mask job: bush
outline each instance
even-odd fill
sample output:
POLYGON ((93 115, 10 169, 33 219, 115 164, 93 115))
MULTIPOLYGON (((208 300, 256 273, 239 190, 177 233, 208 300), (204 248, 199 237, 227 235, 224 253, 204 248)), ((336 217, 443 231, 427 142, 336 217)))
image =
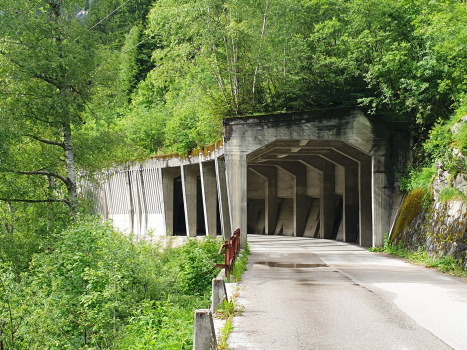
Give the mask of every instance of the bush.
POLYGON ((413 190, 420 189, 427 191, 431 185, 434 177, 438 171, 433 164, 431 167, 425 168, 414 169, 411 164, 407 168, 406 175, 400 179, 400 187, 402 191, 409 192, 413 190))
POLYGON ((1 338, 8 349, 38 348, 58 349, 71 348, 128 348, 185 349, 191 345, 193 314, 195 308, 208 307, 211 279, 219 272, 214 267, 219 242, 212 239, 192 239, 185 246, 160 252, 160 247, 142 243, 135 243, 131 239, 117 232, 108 224, 102 224, 97 219, 85 218, 63 232, 54 247, 49 251, 34 256, 27 272, 17 275, 11 267, 5 263, 0 264, 0 319, 6 320, 1 338), (133 344, 147 344, 147 347, 137 347, 133 344))

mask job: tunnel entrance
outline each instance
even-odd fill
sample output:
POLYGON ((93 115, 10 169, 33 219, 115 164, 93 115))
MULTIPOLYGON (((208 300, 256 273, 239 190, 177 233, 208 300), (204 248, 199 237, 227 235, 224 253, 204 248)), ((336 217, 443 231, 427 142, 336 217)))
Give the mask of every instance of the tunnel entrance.
POLYGON ((371 241, 372 214, 371 191, 371 156, 360 150, 340 140, 277 140, 248 154, 247 191, 247 225, 248 233, 275 235, 282 235, 331 239, 362 244, 359 234, 363 229, 369 231, 371 241))

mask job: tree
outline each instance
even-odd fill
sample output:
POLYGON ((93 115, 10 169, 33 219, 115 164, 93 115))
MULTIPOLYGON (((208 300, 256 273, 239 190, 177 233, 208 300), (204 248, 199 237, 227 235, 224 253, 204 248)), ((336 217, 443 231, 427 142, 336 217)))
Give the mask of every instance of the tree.
POLYGON ((8 142, 3 145, 0 155, 0 173, 2 180, 0 191, 0 200, 11 202, 59 202, 66 203, 70 208, 73 217, 78 214, 77 183, 73 137, 74 132, 84 125, 83 113, 89 104, 93 79, 99 66, 99 61, 92 35, 76 15, 80 7, 78 1, 46 0, 1 0, 0 53, 0 117, 3 128, 2 138, 8 142))

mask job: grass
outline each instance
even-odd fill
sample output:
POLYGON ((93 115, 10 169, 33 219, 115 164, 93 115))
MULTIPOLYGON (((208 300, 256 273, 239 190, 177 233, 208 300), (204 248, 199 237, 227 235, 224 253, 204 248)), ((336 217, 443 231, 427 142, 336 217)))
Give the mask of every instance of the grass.
POLYGON ((228 345, 227 340, 230 333, 233 329, 233 325, 232 322, 233 316, 229 316, 229 317, 226 321, 225 325, 221 330, 221 334, 218 345, 217 346, 217 350, 226 350, 228 349, 228 345))
POLYGON ((439 195, 439 201, 442 202, 446 202, 449 200, 454 199, 463 200, 467 200, 466 196, 456 188, 447 187, 442 189, 439 195))
POLYGON ((233 317, 236 316, 241 315, 242 309, 236 302, 237 296, 235 296, 229 301, 224 300, 223 303, 218 306, 216 312, 216 316, 222 319, 226 320, 225 324, 223 328, 221 328, 221 333, 220 338, 217 345, 217 350, 227 350, 228 348, 227 340, 230 333, 234 328, 233 325, 233 317))
POLYGON ((370 252, 381 252, 398 256, 407 260, 412 263, 430 268, 434 268, 444 273, 460 277, 467 278, 467 269, 463 268, 461 260, 451 256, 446 256, 436 257, 430 256, 424 247, 419 247, 417 251, 411 251, 405 248, 404 248, 402 240, 397 244, 392 244, 389 239, 387 233, 383 247, 374 247, 369 249, 370 252))

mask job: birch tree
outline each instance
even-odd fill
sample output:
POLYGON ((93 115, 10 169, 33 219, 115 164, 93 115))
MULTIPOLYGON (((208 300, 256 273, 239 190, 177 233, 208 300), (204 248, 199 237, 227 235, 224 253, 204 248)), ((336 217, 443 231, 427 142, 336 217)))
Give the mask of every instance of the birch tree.
POLYGON ((0 150, 0 200, 9 202, 50 203, 64 203, 69 206, 72 216, 76 216, 78 212, 77 185, 74 144, 74 133, 84 124, 83 113, 89 105, 93 76, 98 68, 98 61, 95 46, 92 40, 92 32, 87 31, 85 20, 80 19, 76 15, 80 8, 78 1, 52 0, 0 0, 0 114, 2 146, 0 150))

